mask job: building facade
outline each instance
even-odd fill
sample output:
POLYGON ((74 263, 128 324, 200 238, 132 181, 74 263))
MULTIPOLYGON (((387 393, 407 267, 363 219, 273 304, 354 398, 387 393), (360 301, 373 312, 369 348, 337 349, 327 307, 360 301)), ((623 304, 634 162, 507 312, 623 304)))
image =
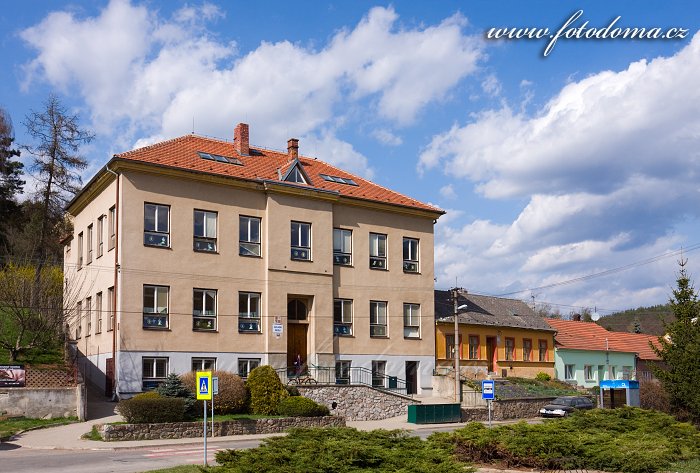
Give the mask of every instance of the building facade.
POLYGON ((429 391, 434 364, 433 224, 444 212, 317 160, 298 155, 298 140, 289 140, 287 154, 250 146, 248 125, 238 124, 231 142, 189 135, 114 156, 67 207, 75 230, 65 249, 65 272, 81 289, 76 306, 77 318, 70 330, 84 356, 89 379, 122 397, 155 387, 170 372, 215 368, 245 375, 257 365, 268 364, 279 369, 287 367, 320 367, 335 371, 337 381, 349 382, 358 369, 372 373, 373 382, 384 383, 388 376, 405 380, 409 392, 429 391))
MULTIPOLYGON (((534 377, 541 372, 554 376, 554 330, 532 311, 523 301, 470 294, 460 290, 457 303, 459 331, 457 344, 461 376, 473 379, 483 379, 487 377, 534 377)), ((454 317, 455 305, 450 291, 435 290, 436 334, 436 372, 445 374, 454 372, 455 340, 454 317)))

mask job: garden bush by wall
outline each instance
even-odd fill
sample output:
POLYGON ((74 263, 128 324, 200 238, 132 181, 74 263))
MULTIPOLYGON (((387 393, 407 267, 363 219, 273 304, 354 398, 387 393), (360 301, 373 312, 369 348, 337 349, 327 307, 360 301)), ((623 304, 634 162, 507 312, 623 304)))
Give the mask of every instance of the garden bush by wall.
MULTIPOLYGON (((299 417, 260 419, 244 419, 223 421, 214 423, 214 432, 216 437, 235 435, 280 433, 295 427, 345 427, 345 418, 336 416, 326 416, 324 417, 299 417)), ((108 424, 98 427, 105 441, 149 440, 160 439, 195 438, 203 436, 203 426, 201 421, 197 422, 184 422, 153 424, 120 424, 112 425, 108 424)), ((209 423, 208 431, 212 427, 209 423)))

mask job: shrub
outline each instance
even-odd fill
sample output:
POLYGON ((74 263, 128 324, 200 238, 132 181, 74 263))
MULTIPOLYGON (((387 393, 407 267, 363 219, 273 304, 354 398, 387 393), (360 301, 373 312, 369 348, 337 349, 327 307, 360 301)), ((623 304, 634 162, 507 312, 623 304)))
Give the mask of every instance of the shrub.
POLYGON ((300 396, 295 396, 282 399, 278 406, 278 411, 280 415, 294 417, 317 417, 330 415, 329 409, 325 406, 317 403, 311 399, 300 396))
POLYGON ((165 397, 161 396, 156 392, 150 392, 137 395, 130 399, 120 401, 117 406, 117 410, 125 419, 129 423, 148 423, 177 422, 185 419, 185 400, 181 398, 165 397))
POLYGON ((180 398, 184 399, 185 405, 185 415, 188 420, 196 417, 196 398, 192 391, 185 386, 179 376, 173 373, 169 374, 164 383, 159 386, 156 391, 160 396, 167 397, 180 398))
POLYGON ((289 396, 299 396, 301 395, 296 385, 286 385, 285 387, 287 391, 289 396))
POLYGON ((253 473, 264 471, 268 473, 311 472, 368 472, 391 473, 399 471, 403 473, 467 473, 474 470, 465 469, 465 464, 457 462, 453 456, 432 448, 429 443, 402 431, 375 430, 368 432, 364 432, 349 428, 329 428, 325 429, 291 429, 286 436, 263 439, 263 445, 256 448, 243 450, 225 450, 217 452, 216 457, 222 472, 253 473))
MULTIPOLYGON (((243 380, 237 375, 226 371, 218 370, 214 370, 211 375, 219 378, 218 382, 219 392, 214 398, 214 403, 215 415, 232 414, 245 412, 249 395, 248 390, 243 380)), ((181 376, 182 384, 193 392, 196 392, 196 372, 190 372, 181 376)), ((203 411, 202 401, 196 402, 195 411, 198 415, 203 411)))
POLYGON ((653 380, 642 380, 639 387, 640 401, 640 407, 647 409, 652 409, 669 414, 672 413, 672 409, 667 391, 660 382, 653 380))
POLYGON ((247 382, 247 386, 250 392, 250 407, 253 414, 272 415, 276 414, 279 402, 288 396, 287 391, 281 382, 277 374, 273 368, 267 365, 263 365, 256 368, 250 372, 247 382))
POLYGON ((549 381, 551 380, 551 376, 549 374, 542 372, 538 372, 536 376, 536 379, 540 381, 549 381))

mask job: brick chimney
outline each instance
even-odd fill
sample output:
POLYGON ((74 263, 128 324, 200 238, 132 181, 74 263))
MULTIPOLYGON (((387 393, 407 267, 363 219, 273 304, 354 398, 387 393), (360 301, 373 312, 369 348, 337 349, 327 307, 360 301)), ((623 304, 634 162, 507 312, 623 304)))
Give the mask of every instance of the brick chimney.
POLYGON ((249 151, 249 125, 244 123, 240 123, 235 127, 234 134, 234 147, 238 154, 246 156, 250 154, 249 151))
POLYGON ((299 148, 298 144, 299 140, 294 138, 292 138, 288 140, 288 157, 290 161, 298 159, 299 154, 298 153, 298 148, 299 148))

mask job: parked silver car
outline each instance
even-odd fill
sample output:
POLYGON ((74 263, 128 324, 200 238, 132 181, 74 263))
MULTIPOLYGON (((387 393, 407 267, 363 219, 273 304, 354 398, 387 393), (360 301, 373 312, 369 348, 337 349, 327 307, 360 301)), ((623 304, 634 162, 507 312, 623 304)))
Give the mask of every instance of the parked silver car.
POLYGON ((585 410, 594 408, 593 402, 589 398, 582 396, 563 396, 557 398, 539 410, 540 416, 545 417, 564 417, 570 414, 576 410, 585 410))

